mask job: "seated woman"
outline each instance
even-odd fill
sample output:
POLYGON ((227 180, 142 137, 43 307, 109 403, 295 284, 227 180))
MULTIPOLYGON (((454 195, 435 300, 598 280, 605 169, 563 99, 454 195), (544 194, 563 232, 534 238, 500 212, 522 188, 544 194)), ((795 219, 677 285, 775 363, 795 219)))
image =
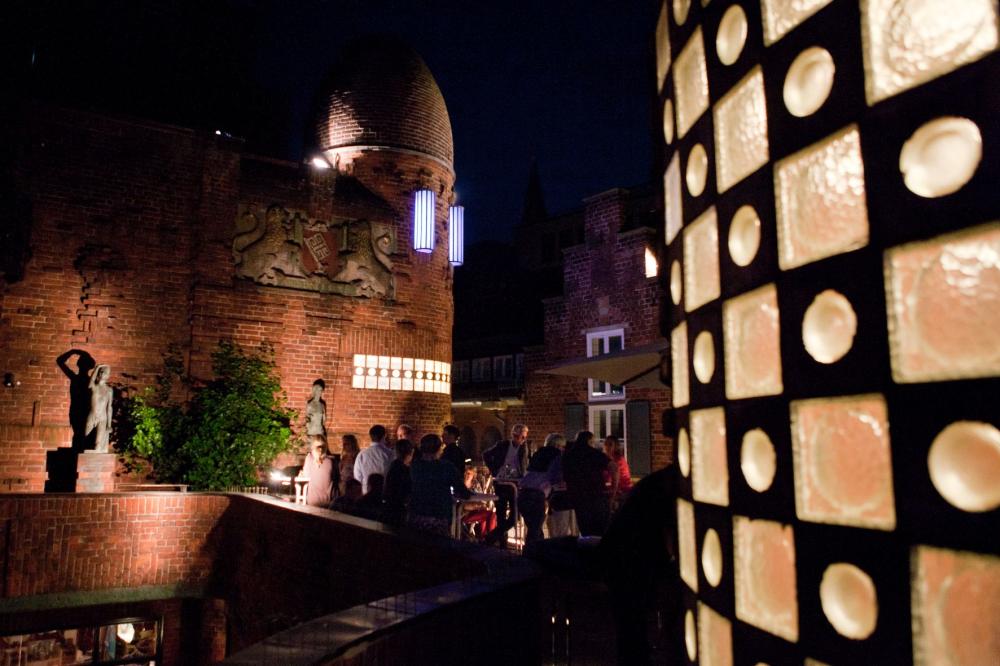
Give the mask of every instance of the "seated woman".
POLYGON ((565 442, 565 437, 558 433, 550 433, 546 438, 544 446, 532 456, 525 475, 519 484, 518 507, 527 529, 525 542, 529 543, 543 539, 542 525, 544 521, 546 509, 546 502, 552 491, 552 487, 562 482, 560 459, 565 442))
POLYGON ((461 473, 449 462, 441 459, 444 444, 437 434, 427 434, 420 441, 420 460, 414 460, 411 466, 411 493, 406 524, 416 529, 449 537, 454 503, 453 494, 466 499, 470 496, 469 490, 465 487, 461 473))
POLYGON ((353 478, 354 463, 360 449, 356 436, 352 434, 344 434, 342 438, 340 464, 340 486, 339 490, 341 495, 346 494, 346 481, 353 478))
MULTIPOLYGON (((472 502, 463 505, 462 523, 470 527, 470 531, 477 529, 475 535, 482 539, 496 528, 497 519, 492 502, 472 502)), ((464 484, 472 493, 483 494, 492 494, 493 490, 492 483, 492 477, 487 467, 484 466, 478 469, 471 467, 465 470, 464 484)))
POLYGON ((310 440, 310 450, 305 459, 302 474, 308 481, 306 500, 307 505, 324 508, 328 508, 335 497, 339 473, 339 469, 332 457, 327 454, 325 437, 321 435, 311 435, 310 440))
POLYGON ((618 438, 612 435, 607 437, 604 442, 604 449, 605 453, 615 465, 617 473, 611 474, 610 485, 613 510, 618 508, 632 489, 632 482, 630 470, 625 455, 624 448, 618 438))

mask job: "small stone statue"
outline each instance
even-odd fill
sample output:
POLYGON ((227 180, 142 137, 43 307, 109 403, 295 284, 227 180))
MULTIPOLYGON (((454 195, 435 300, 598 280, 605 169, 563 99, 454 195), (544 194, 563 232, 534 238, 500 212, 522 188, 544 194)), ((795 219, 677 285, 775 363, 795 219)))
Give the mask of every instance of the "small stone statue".
POLYGON ((94 451, 98 453, 108 453, 112 420, 113 400, 113 390, 108 384, 110 373, 110 367, 106 364, 99 364, 94 370, 89 384, 90 394, 90 408, 85 427, 85 435, 87 436, 96 431, 94 451))
POLYGON ((312 397, 307 401, 306 412, 306 432, 307 436, 319 435, 325 438, 326 434, 325 422, 326 414, 326 404, 322 396, 325 387, 325 383, 323 379, 317 379, 312 386, 312 397))

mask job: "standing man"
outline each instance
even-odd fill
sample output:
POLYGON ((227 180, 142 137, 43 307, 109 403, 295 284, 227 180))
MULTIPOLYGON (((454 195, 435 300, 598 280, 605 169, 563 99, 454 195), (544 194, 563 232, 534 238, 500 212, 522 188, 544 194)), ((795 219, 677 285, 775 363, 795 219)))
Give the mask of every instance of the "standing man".
POLYGON ((384 478, 387 474, 392 461, 395 457, 395 450, 386 443, 386 428, 382 425, 374 425, 369 431, 371 443, 368 447, 360 451, 355 461, 353 473, 355 479, 361 482, 363 494, 368 492, 368 479, 371 474, 381 474, 384 478))
POLYGON ((442 459, 451 462, 460 473, 464 474, 466 463, 466 459, 465 452, 458 446, 458 442, 460 435, 460 429, 455 425, 449 424, 444 426, 442 434, 442 440, 444 444, 444 450, 442 455, 442 459))
POLYGON ((396 430, 396 441, 403 439, 409 440, 415 444, 414 439, 415 431, 412 426, 405 424, 400 424, 396 430))
POLYGON ((529 429, 525 424, 516 424, 512 427, 510 439, 499 442, 483 454, 484 462, 497 481, 494 488, 498 498, 496 502, 497 528, 488 536, 488 543, 496 543, 502 547, 507 546, 507 531, 516 524, 516 489, 505 483, 498 483, 504 481, 517 481, 524 476, 527 466, 527 444, 529 429))
POLYGON ((607 528, 610 518, 611 496, 605 485, 605 478, 618 473, 618 466, 601 451, 593 447, 594 434, 589 431, 580 431, 573 442, 568 446, 561 459, 563 477, 567 490, 567 496, 575 512, 581 536, 601 536, 607 528))

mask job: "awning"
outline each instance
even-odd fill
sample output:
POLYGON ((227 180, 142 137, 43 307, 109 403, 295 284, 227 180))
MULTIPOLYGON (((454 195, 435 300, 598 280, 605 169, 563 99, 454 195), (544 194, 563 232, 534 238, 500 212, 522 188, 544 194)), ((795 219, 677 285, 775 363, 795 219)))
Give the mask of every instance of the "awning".
POLYGON ((663 351, 667 350, 668 342, 662 339, 652 344, 594 357, 570 360, 549 368, 537 371, 542 373, 573 377, 593 379, 636 388, 668 389, 670 387, 660 382, 660 368, 663 351))

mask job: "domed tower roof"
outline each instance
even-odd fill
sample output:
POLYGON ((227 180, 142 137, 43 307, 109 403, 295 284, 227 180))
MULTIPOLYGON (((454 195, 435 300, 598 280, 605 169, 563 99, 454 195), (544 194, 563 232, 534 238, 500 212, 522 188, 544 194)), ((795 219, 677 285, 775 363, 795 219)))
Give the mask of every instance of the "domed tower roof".
POLYGON ((316 138, 319 149, 326 152, 342 148, 372 147, 408 150, 427 155, 453 168, 453 147, 451 126, 446 106, 438 85, 421 57, 407 45, 395 39, 379 37, 353 41, 344 49, 339 60, 328 73, 320 89, 316 130, 316 138))

